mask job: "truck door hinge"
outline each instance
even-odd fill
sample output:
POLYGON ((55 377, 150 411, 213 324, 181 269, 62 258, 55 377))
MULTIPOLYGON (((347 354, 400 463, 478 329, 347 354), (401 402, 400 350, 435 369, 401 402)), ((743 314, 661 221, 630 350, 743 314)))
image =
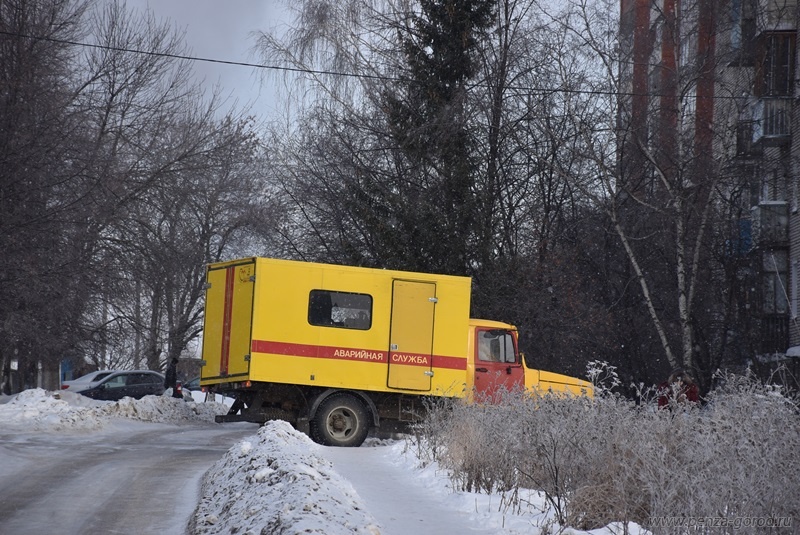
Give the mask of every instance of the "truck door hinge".
POLYGON ((255 275, 251 275, 249 278, 250 283, 251 282, 255 282, 256 279, 255 275))
POLYGON ((428 300, 433 303, 435 304, 438 303, 438 298, 436 297, 430 297, 428 300))
POLYGON ((245 354, 247 355, 244 355, 243 359, 245 362, 249 362, 251 359, 251 355, 249 354, 245 354))
POLYGON ((431 377, 432 377, 434 376, 434 372, 431 370, 426 370, 428 371, 424 371, 424 375, 431 377))
POLYGON ((211 283, 207 283, 204 285, 204 289, 207 290, 211 289, 212 285, 211 283))

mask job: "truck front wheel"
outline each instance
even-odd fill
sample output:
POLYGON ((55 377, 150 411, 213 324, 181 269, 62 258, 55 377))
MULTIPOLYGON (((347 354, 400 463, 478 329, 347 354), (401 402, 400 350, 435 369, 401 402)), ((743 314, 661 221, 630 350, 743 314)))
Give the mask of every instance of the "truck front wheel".
POLYGON ((367 412, 362 402, 347 394, 335 394, 322 401, 312 421, 312 437, 323 445, 345 447, 357 447, 361 445, 367 436, 369 426, 367 412))

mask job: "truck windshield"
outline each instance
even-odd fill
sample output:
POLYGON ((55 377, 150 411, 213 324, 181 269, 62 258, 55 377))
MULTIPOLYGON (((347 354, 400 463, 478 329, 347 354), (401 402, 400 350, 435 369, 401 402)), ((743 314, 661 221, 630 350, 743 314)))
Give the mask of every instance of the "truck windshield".
POLYGON ((478 332, 478 358, 482 361, 491 362, 512 363, 516 362, 516 354, 512 335, 509 331, 498 329, 492 330, 484 330, 478 332))

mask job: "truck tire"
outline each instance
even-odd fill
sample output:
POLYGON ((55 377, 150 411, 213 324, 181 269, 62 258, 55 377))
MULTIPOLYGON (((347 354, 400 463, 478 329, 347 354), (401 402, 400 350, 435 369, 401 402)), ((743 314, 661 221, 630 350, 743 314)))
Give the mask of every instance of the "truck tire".
POLYGON ((367 412, 362 402, 347 394, 341 393, 332 395, 324 400, 318 408, 312 422, 312 438, 321 444, 329 446, 348 447, 357 447, 361 445, 367 436, 369 428, 367 412))

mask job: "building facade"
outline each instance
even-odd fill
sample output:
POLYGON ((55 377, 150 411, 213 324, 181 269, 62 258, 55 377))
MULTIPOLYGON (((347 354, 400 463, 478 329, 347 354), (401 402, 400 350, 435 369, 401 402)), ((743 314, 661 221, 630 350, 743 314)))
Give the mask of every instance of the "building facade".
POLYGON ((635 175, 646 172, 638 146, 655 147, 667 166, 692 178, 682 180, 696 188, 710 182, 718 191, 716 214, 730 222, 720 277, 729 277, 731 311, 719 314, 729 323, 722 335, 728 338, 727 364, 770 365, 780 361, 796 368, 800 358, 800 216, 799 208, 800 139, 791 132, 800 132, 800 93, 795 79, 798 71, 796 48, 798 21, 798 0, 621 0, 620 37, 623 54, 620 64, 621 95, 619 125, 626 138, 620 141, 620 174, 632 183, 646 183, 654 177, 635 175))

